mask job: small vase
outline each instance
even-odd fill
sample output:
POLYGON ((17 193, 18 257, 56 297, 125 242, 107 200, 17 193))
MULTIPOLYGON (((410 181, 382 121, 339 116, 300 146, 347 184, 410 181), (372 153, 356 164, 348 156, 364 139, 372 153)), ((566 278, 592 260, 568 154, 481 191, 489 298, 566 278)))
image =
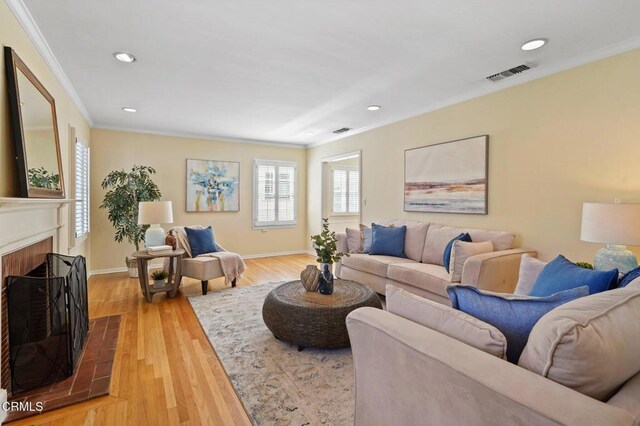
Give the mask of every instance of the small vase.
POLYGON ((320 277, 319 290, 320 294, 329 295, 333 293, 334 283, 334 278, 332 270, 333 264, 327 263, 322 263, 322 273, 320 277))
POLYGON ((155 280, 153 281, 153 285, 154 289, 159 289, 163 288, 166 284, 166 282, 163 278, 162 280, 155 280))
POLYGON ((314 292, 318 291, 319 284, 321 272, 315 265, 308 265, 305 270, 301 272, 300 276, 302 284, 305 289, 310 292, 314 292))

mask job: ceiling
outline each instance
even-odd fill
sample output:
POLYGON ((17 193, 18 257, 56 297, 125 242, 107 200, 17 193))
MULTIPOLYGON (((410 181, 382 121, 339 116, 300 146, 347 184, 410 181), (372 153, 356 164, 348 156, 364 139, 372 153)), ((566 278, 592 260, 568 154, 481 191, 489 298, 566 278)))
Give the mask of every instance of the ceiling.
POLYGON ((355 129, 347 135, 425 112, 450 103, 489 92, 632 47, 640 47, 640 0, 540 0, 534 1, 472 0, 329 0, 313 2, 294 0, 245 0, 223 1, 199 0, 24 0, 42 34, 88 111, 96 127, 113 128, 228 139, 310 145, 337 139, 332 131, 345 126, 355 129), (535 68, 501 83, 488 82, 484 77, 523 63, 532 64, 535 68), (548 46, 529 52, 519 50, 522 43, 536 37, 549 38, 548 46), (118 63, 111 55, 117 51, 131 52, 139 59, 133 64, 118 63), (371 103, 383 106, 378 112, 365 110, 371 103), (124 106, 136 107, 137 113, 122 112, 124 106))

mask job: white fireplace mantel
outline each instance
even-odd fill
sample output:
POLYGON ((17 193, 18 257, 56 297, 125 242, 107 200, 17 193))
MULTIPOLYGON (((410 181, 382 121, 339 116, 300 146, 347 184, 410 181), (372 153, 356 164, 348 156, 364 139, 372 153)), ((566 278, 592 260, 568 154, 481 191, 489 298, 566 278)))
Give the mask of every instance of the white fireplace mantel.
POLYGON ((61 211, 62 207, 74 202, 74 199, 54 199, 34 198, 0 197, 0 246, 0 255, 9 252, 50 236, 54 236, 54 250, 59 251, 60 231, 64 225, 61 211))

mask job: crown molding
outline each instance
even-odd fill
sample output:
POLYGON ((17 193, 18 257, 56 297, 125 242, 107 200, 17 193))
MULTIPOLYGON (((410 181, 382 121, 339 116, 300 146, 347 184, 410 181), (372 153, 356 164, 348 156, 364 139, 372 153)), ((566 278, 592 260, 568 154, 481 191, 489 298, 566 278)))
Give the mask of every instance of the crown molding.
POLYGON ((30 12, 22 0, 5 0, 17 20, 23 28, 50 69, 87 122, 92 126, 93 120, 77 92, 63 70, 36 23, 30 12))
POLYGON ((305 144, 295 143, 277 142, 254 140, 238 138, 222 137, 214 135, 198 134, 186 132, 175 132, 159 131, 147 129, 128 128, 116 126, 98 125, 94 125, 91 129, 137 133, 148 134, 171 137, 177 137, 222 142, 270 146, 283 148, 296 149, 306 149, 309 147, 305 144))
POLYGON ((631 50, 640 48, 640 37, 636 37, 581 55, 550 65, 537 65, 527 72, 497 83, 485 81, 475 90, 449 98, 445 100, 433 103, 423 109, 386 120, 354 130, 343 135, 332 137, 326 140, 309 144, 306 148, 312 148, 324 145, 381 127, 421 115, 450 106, 516 86, 573 68, 593 62, 631 50))

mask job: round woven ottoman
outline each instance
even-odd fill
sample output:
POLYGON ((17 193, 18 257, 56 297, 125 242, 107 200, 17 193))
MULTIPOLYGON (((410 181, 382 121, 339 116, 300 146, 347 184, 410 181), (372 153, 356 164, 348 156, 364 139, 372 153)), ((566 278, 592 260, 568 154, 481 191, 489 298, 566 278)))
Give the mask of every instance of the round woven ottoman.
POLYGON ((300 281, 294 281, 283 284, 272 290, 265 299, 262 311, 264 322, 276 338, 299 345, 299 351, 306 347, 327 348, 342 348, 350 345, 345 319, 350 312, 358 308, 368 306, 382 309, 381 301, 375 292, 362 284, 353 281, 336 279, 334 285, 334 291, 332 295, 323 295, 317 292, 307 292, 303 287, 300 281))

